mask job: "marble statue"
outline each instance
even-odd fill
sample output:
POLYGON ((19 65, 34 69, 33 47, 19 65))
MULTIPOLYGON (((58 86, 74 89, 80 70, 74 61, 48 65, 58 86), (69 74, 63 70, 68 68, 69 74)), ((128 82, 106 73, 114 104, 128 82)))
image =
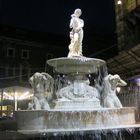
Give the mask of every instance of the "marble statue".
POLYGON ((99 93, 97 89, 89 85, 90 83, 89 79, 85 78, 77 80, 75 80, 70 82, 70 85, 66 86, 67 87, 62 88, 59 90, 58 91, 56 94, 58 99, 73 101, 82 101, 95 100, 99 101, 99 93))
POLYGON ((50 92, 51 95, 53 93, 51 93, 53 89, 52 90, 53 79, 50 75, 46 73, 42 73, 36 72, 31 78, 30 76, 29 82, 31 85, 33 89, 34 94, 32 102, 33 103, 29 103, 28 105, 28 109, 33 110, 33 109, 37 110, 44 109, 48 109, 50 108, 47 100, 45 96, 46 89, 47 90, 51 91, 50 92))
POLYGON ((73 12, 75 13, 71 15, 70 28, 72 29, 70 33, 70 37, 71 41, 69 47, 69 52, 68 57, 83 56, 82 53, 82 48, 83 32, 84 22, 83 20, 78 17, 80 17, 82 13, 81 9, 77 9, 73 12))
POLYGON ((104 98, 103 96, 104 107, 113 108, 122 108, 122 105, 116 94, 116 90, 117 86, 126 86, 127 84, 126 82, 121 79, 119 75, 115 74, 115 75, 108 74, 110 75, 107 75, 104 79, 104 85, 103 94, 104 98))

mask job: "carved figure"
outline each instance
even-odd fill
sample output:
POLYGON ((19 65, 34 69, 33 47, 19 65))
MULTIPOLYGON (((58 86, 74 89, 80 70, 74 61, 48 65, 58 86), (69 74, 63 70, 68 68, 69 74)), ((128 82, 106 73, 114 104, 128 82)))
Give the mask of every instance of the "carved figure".
POLYGON ((69 85, 61 89, 56 93, 57 97, 57 98, 65 100, 74 101, 85 101, 94 100, 99 101, 99 93, 96 88, 89 86, 89 80, 87 79, 85 80, 80 80, 75 81, 69 85))
POLYGON ((33 110, 33 109, 37 110, 44 109, 48 109, 50 108, 47 99, 46 101, 45 92, 46 90, 50 90, 51 94, 52 93, 53 83, 53 79, 50 75, 46 73, 42 73, 36 72, 29 80, 29 82, 31 85, 33 89, 34 94, 33 98, 32 103, 29 103, 28 108, 28 109, 33 110))
POLYGON ((80 17, 82 13, 81 9, 77 9, 73 12, 75 13, 71 15, 70 28, 72 28, 71 32, 70 33, 70 37, 71 41, 69 47, 69 52, 68 57, 81 56, 82 56, 82 48, 83 32, 84 22, 83 20, 78 17, 80 17))
POLYGON ((115 74, 115 75, 108 74, 110 75, 107 75, 104 79, 104 88, 103 92, 104 96, 103 94, 104 98, 103 100, 104 102, 104 107, 115 108, 121 108, 122 106, 122 105, 116 94, 116 90, 117 86, 126 86, 127 84, 126 82, 121 79, 119 75, 115 74))

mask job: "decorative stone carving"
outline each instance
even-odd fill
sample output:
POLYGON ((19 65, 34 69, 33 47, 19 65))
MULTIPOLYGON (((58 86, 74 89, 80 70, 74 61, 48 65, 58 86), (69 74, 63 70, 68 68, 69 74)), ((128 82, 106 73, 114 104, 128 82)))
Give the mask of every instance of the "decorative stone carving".
POLYGON ((56 96, 57 96, 57 100, 55 108, 74 108, 80 109, 82 105, 84 109, 91 108, 100 108, 100 106, 99 93, 97 89, 89 85, 90 84, 89 80, 86 76, 80 75, 76 75, 76 74, 70 77, 74 77, 70 79, 74 79, 73 81, 69 81, 69 85, 65 87, 64 87, 57 91, 56 96))
POLYGON ((69 52, 68 57, 82 56, 82 47, 83 33, 83 29, 82 29, 84 26, 84 22, 83 20, 78 17, 80 17, 82 13, 81 9, 77 9, 73 12, 75 13, 71 15, 70 28, 72 28, 71 32, 70 33, 70 37, 71 41, 69 47, 69 52))
POLYGON ((72 84, 59 90, 57 93, 58 98, 61 98, 74 101, 86 101, 95 99, 98 100, 99 94, 96 88, 94 88, 90 86, 89 87, 89 83, 88 79, 87 81, 81 81, 83 80, 79 81, 81 80, 77 81, 75 80, 72 84))
POLYGON ((103 94, 104 98, 103 100, 104 102, 104 106, 110 108, 121 108, 122 106, 122 105, 116 94, 116 90, 117 86, 126 86, 127 84, 126 82, 121 79, 119 75, 115 74, 115 75, 108 74, 110 75, 107 75, 104 79, 104 88, 103 92, 104 96, 103 94))
POLYGON ((52 94, 53 86, 53 79, 50 75, 46 73, 42 73, 36 72, 29 80, 29 82, 31 85, 33 89, 34 94, 33 98, 32 103, 29 103, 28 108, 28 109, 33 110, 33 109, 37 110, 44 109, 48 109, 50 108, 47 99, 46 101, 45 92, 46 90, 51 91, 48 93, 52 94))

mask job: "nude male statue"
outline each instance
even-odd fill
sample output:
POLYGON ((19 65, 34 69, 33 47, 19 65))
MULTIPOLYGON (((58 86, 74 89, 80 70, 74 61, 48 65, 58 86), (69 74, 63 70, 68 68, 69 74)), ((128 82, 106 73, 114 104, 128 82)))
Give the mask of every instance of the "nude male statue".
POLYGON ((70 36, 71 42, 69 46, 69 52, 68 57, 83 56, 82 53, 82 48, 83 32, 84 22, 83 20, 78 17, 80 17, 82 13, 81 9, 77 9, 73 12, 75 13, 71 15, 70 28, 72 28, 71 33, 70 31, 70 36))

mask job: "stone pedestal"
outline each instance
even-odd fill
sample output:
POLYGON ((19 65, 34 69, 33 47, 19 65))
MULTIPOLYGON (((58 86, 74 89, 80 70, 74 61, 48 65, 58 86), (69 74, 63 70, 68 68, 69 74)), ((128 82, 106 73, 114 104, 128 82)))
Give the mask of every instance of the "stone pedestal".
POLYGON ((78 109, 82 110, 83 108, 83 110, 93 108, 97 109, 98 107, 98 109, 101 108, 100 103, 100 101, 99 100, 95 100, 94 102, 94 100, 88 101, 71 101, 61 100, 57 100, 55 104, 55 109, 72 109, 70 110, 75 109, 80 110, 78 109))

